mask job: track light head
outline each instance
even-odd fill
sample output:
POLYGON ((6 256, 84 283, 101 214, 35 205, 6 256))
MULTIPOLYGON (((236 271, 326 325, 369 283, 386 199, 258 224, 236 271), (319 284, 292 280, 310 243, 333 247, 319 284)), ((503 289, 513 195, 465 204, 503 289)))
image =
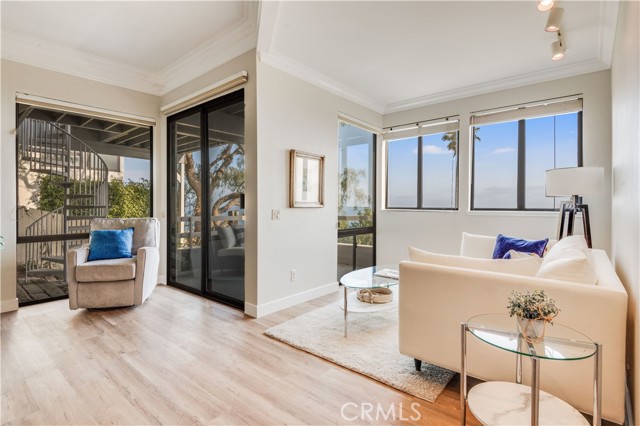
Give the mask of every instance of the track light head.
POLYGON ((551 44, 552 58, 550 58, 554 61, 557 61, 562 59, 565 55, 565 46, 563 41, 562 34, 558 30, 557 40, 551 44))
POLYGON ((564 11, 564 9, 560 8, 553 8, 550 12, 546 24, 545 31, 550 32, 555 32, 559 31, 564 11))
POLYGON ((549 10, 553 8, 555 4, 555 0, 538 0, 537 9, 542 12, 548 11, 549 10))

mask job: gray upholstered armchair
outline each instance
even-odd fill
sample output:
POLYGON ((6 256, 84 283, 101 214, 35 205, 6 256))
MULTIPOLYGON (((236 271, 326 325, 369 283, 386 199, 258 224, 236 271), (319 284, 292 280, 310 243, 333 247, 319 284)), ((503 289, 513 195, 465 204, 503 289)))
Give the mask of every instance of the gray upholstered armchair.
POLYGON ((157 284, 159 261, 159 221, 155 218, 131 219, 114 219, 98 218, 91 221, 90 230, 97 230, 134 228, 132 250, 133 258, 101 260, 88 262, 89 248, 88 244, 69 250, 67 257, 67 268, 66 275, 69 291, 69 309, 115 307, 137 305, 141 305, 149 296, 157 284))

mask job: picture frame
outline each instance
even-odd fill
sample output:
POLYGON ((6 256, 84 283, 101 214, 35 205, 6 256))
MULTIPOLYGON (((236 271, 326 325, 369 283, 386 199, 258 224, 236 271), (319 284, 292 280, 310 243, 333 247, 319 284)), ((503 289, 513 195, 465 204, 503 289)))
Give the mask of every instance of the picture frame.
POLYGON ((290 152, 290 178, 289 207, 294 208, 320 208, 324 206, 324 156, 304 152, 293 149, 290 152))

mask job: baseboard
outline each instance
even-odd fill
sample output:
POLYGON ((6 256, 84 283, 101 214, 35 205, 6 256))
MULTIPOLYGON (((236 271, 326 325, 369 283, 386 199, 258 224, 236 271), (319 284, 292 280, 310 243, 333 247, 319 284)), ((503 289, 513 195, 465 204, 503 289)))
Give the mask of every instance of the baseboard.
POLYGON ((19 304, 18 299, 16 298, 14 299, 6 300, 2 300, 0 303, 0 313, 2 313, 14 311, 18 310, 19 304))
POLYGON ((335 291, 338 289, 338 282, 334 282, 328 284, 278 299, 273 301, 258 305, 247 303, 245 303, 245 314, 252 317, 257 318, 294 306, 325 295, 335 291))

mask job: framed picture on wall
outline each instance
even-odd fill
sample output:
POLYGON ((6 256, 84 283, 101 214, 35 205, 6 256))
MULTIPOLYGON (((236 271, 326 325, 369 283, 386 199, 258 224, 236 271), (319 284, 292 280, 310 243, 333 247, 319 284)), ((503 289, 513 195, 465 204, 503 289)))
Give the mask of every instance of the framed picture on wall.
POLYGON ((323 207, 324 203, 323 195, 324 187, 324 156, 307 153, 295 150, 290 150, 290 186, 289 207, 294 208, 312 208, 323 207))

